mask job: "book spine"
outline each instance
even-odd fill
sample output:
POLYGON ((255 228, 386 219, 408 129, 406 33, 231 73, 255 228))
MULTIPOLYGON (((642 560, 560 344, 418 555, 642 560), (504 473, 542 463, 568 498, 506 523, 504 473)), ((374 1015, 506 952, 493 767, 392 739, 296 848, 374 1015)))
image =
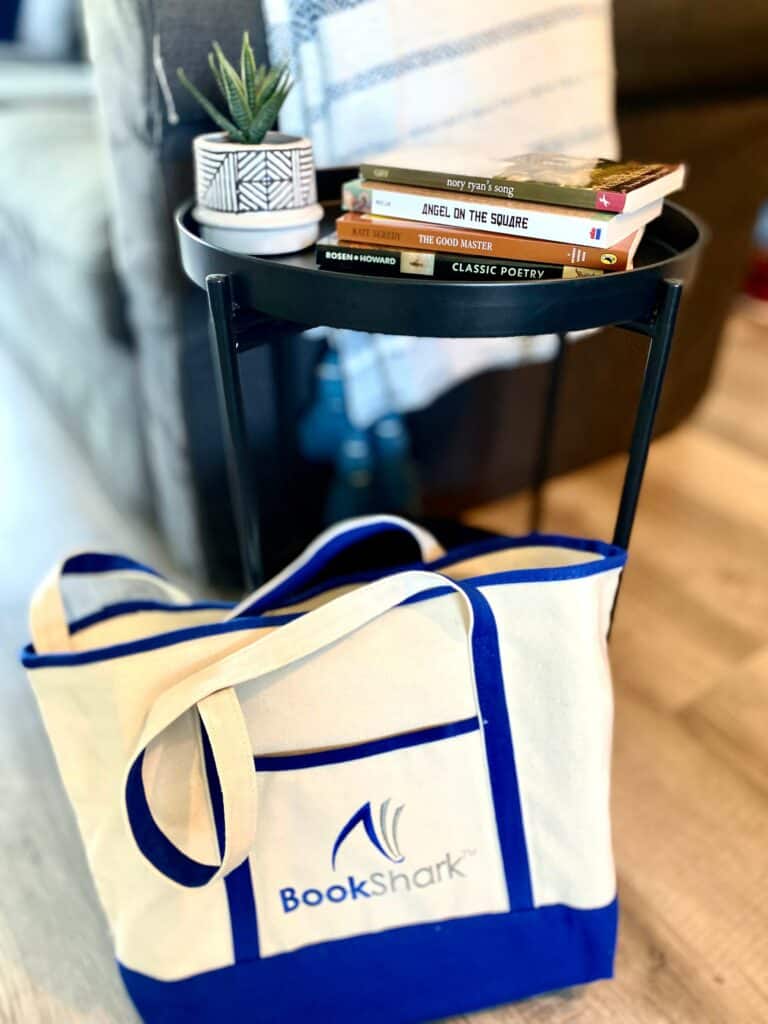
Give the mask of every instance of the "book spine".
POLYGON ((624 193, 558 185, 541 182, 509 181, 501 177, 487 177, 467 175, 451 175, 441 172, 416 170, 376 164, 365 163, 360 166, 360 176, 371 183, 380 181, 414 187, 504 199, 512 199, 615 213, 623 212, 627 200, 624 193))
POLYGON ((534 281, 598 275, 603 272, 569 266, 520 261, 508 261, 456 256, 451 254, 383 248, 346 246, 319 242, 316 248, 317 265, 325 270, 348 271, 389 277, 410 276, 425 276, 440 280, 482 281, 486 282, 530 280, 534 281))
POLYGON ((439 196, 386 189, 378 189, 375 184, 355 183, 344 186, 342 205, 344 209, 370 213, 374 215, 499 233, 520 237, 530 237, 587 246, 600 246, 606 227, 605 221, 582 216, 529 210, 522 210, 464 199, 456 199, 443 193, 439 196))
POLYGON ((490 258, 561 264, 588 269, 618 271, 629 269, 626 248, 602 250, 534 239, 517 238, 484 232, 460 231, 447 229, 436 231, 429 226, 421 224, 411 226, 393 225, 385 219, 378 222, 348 215, 337 220, 336 227, 339 241, 430 251, 442 251, 464 256, 472 255, 490 258))

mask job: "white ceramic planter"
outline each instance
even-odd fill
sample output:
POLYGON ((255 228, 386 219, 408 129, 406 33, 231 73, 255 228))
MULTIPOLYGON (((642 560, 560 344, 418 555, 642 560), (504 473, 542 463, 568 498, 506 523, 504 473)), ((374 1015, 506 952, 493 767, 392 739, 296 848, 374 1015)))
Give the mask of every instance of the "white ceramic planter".
POLYGON ((220 247, 247 254, 274 254, 294 252, 313 244, 317 238, 323 211, 318 202, 312 146, 310 140, 271 131, 262 143, 254 145, 229 142, 224 133, 212 133, 198 136, 194 141, 196 196, 195 218, 200 223, 203 238, 220 247))

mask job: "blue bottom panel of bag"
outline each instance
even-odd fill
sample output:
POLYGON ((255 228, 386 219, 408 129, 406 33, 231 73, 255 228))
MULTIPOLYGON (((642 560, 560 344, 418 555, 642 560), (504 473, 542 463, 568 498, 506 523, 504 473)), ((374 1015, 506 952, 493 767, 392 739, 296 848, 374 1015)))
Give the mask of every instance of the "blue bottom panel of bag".
POLYGON ((617 930, 617 902, 596 910, 575 910, 562 906, 413 926, 307 947, 293 952, 245 962, 178 981, 163 982, 120 966, 124 982, 143 1020, 149 1024, 284 1024, 313 1020, 325 1024, 410 1024, 460 1014, 611 976, 617 930))

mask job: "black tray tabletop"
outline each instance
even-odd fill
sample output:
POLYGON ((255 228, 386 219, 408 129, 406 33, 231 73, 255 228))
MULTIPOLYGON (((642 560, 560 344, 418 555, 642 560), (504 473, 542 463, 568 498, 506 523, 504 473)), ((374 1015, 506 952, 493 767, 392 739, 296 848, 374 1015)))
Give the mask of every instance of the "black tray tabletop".
MULTIPOLYGON (((230 275, 235 299, 240 308, 304 326, 325 326, 389 334, 444 337, 508 336, 560 332, 653 318, 662 279, 687 280, 692 276, 705 230, 691 213, 672 203, 665 203, 662 214, 647 227, 632 270, 574 279, 481 283, 410 278, 393 278, 317 268, 314 247, 286 256, 248 256, 221 249, 203 240, 192 214, 193 199, 180 205, 175 216, 183 269, 193 282, 204 289, 208 275, 230 275)), ((340 182, 356 175, 353 167, 318 172, 319 195, 326 211, 320 230, 321 237, 333 231, 339 211, 340 182)))

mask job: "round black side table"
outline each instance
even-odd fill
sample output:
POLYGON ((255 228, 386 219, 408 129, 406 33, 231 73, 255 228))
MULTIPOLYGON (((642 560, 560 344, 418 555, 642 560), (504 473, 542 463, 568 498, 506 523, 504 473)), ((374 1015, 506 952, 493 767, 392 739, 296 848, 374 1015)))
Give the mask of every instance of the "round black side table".
MULTIPOLYGON (((534 527, 541 515, 541 486, 546 476, 568 331, 614 325, 648 338, 648 353, 612 542, 628 547, 684 281, 692 277, 704 230, 691 214, 673 204, 666 204, 662 215, 648 226, 631 271, 577 279, 494 283, 473 283, 377 277, 316 268, 314 249, 279 257, 246 256, 222 250, 202 240, 191 214, 192 200, 177 209, 175 219, 184 273, 207 292, 220 413, 223 421, 232 498, 235 509, 244 574, 249 586, 263 579, 258 488, 253 460, 249 459, 238 355, 262 343, 279 344, 281 337, 310 327, 324 326, 388 334, 461 338, 556 333, 560 341, 552 369, 542 430, 535 486, 534 527)), ((343 167, 318 172, 319 195, 327 211, 320 235, 333 231, 342 183, 356 175, 357 168, 343 167)))

